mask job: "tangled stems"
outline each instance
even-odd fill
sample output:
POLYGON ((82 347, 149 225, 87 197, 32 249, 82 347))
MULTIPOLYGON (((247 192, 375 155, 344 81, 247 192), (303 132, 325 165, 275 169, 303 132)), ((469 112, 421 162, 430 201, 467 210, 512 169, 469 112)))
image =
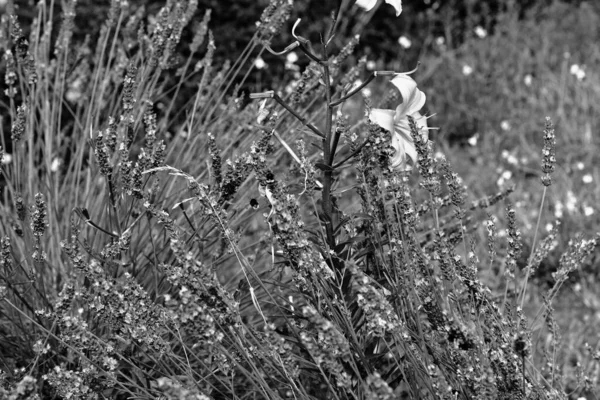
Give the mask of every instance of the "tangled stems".
POLYGON ((273 54, 282 55, 298 48, 310 59, 320 65, 325 91, 326 109, 324 132, 302 116, 272 90, 250 94, 251 99, 271 98, 287 111, 322 140, 322 148, 323 154, 322 161, 316 166, 323 171, 322 194, 321 208, 327 243, 330 249, 335 247, 335 240, 333 232, 333 225, 335 212, 331 196, 331 187, 333 183, 333 172, 351 158, 357 155, 366 142, 356 151, 342 161, 335 163, 335 157, 341 133, 333 129, 334 117, 333 112, 335 108, 357 94, 378 76, 392 76, 396 73, 392 71, 375 71, 361 84, 347 93, 342 92, 336 100, 331 79, 332 73, 329 58, 329 46, 335 34, 336 25, 342 10, 342 1, 338 1, 337 10, 332 12, 330 29, 321 38, 322 53, 320 56, 315 53, 309 40, 295 33, 300 22, 299 18, 292 28, 292 34, 296 41, 278 53, 267 46, 267 50, 273 54))

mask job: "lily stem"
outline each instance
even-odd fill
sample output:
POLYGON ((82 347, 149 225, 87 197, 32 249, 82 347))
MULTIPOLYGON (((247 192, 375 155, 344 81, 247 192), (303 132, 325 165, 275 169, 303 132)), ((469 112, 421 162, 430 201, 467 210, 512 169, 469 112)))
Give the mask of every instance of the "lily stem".
POLYGON ((289 112, 304 125, 320 137, 324 139, 327 136, 321 132, 318 128, 311 123, 307 121, 307 119, 301 116, 293 109, 279 96, 275 93, 273 93, 272 98, 289 112))
MULTIPOLYGON (((332 96, 331 89, 331 79, 328 58, 327 44, 336 22, 335 17, 332 23, 332 28, 326 38, 322 39, 324 61, 321 64, 323 68, 323 75, 326 91, 325 90, 327 103, 326 118, 325 137, 323 141, 323 163, 328 166, 331 166, 335 154, 335 150, 332 146, 333 109, 330 105, 332 96)), ((323 213, 325 217, 325 229, 328 243, 330 247, 336 246, 333 233, 333 209, 331 195, 331 189, 333 177, 333 169, 325 169, 324 174, 322 200, 323 213)))

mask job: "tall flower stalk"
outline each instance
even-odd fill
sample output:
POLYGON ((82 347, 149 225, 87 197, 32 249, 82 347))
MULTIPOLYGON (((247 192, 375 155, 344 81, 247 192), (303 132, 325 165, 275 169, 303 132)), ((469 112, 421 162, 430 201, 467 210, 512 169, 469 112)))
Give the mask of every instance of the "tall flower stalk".
POLYGON ((545 199, 548 188, 552 183, 552 173, 554 172, 556 163, 556 140, 554 126, 550 118, 546 116, 545 127, 543 134, 544 142, 542 152, 542 159, 541 166, 542 174, 541 181, 544 186, 539 208, 534 237, 529 258, 528 260, 524 282, 521 291, 521 309, 524 303, 528 280, 530 275, 535 252, 536 250, 537 238, 542 217, 545 199))

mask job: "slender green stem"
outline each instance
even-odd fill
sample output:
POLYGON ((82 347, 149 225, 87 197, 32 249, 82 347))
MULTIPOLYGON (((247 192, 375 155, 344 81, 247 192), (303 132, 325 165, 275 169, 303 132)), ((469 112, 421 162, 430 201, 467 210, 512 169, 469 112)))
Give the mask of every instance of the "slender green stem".
POLYGON ((352 97, 362 90, 365 87, 376 77, 376 73, 374 72, 360 85, 356 88, 344 96, 337 100, 329 104, 329 107, 335 107, 341 104, 348 99, 352 97))
POLYGON ((523 287, 521 293, 521 304, 520 302, 521 309, 523 308, 525 296, 527 288, 528 279, 531 271, 531 266, 533 259, 538 234, 542 216, 545 199, 547 191, 547 186, 544 186, 544 191, 543 189, 542 197, 538 214, 538 217, 535 230, 533 242, 531 248, 530 256, 529 256, 527 265, 525 278, 523 287))
POLYGON ((307 127, 321 138, 325 138, 327 136, 321 132, 318 128, 311 123, 305 118, 301 116, 294 110, 280 97, 277 94, 273 93, 272 98, 289 112, 297 118, 301 123, 307 127))
MULTIPOLYGON (((333 109, 330 105, 332 97, 331 78, 328 60, 327 44, 329 37, 323 39, 323 51, 325 60, 321 64, 323 68, 323 77, 325 82, 326 94, 326 116, 325 121, 326 125, 325 132, 325 137, 323 141, 323 163, 328 166, 331 166, 335 154, 335 150, 332 146, 333 109)), ((322 202, 323 212, 326 218, 326 230, 329 246, 333 247, 335 243, 333 232, 333 209, 331 195, 331 189, 333 177, 333 169, 329 168, 323 171, 323 181, 322 202)), ((333 35, 332 29, 328 35, 333 35)), ((335 25, 335 18, 332 25, 335 25)))

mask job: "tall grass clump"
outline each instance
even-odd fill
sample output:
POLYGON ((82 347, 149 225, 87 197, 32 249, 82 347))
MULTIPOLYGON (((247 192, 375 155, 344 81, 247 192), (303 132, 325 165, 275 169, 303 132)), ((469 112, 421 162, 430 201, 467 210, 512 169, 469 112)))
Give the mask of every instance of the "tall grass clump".
MULTIPOLYGON (((519 221, 509 200, 511 188, 471 201, 462 179, 444 157, 437 157, 429 137, 428 117, 420 114, 427 98, 408 72, 376 71, 360 82, 367 59, 350 57, 360 37, 338 38, 336 28, 345 15, 374 5, 341 1, 331 11, 328 29, 317 39, 302 36, 304 22, 289 23, 292 0, 272 0, 258 21, 256 32, 235 62, 215 66, 210 10, 197 10, 197 2, 171 0, 154 16, 128 6, 127 2, 113 1, 104 25, 80 42, 73 41, 76 1, 63 1, 60 27, 52 26, 54 5, 40 2, 27 35, 13 9, 1 17, 0 42, 4 56, 2 199, 0 226, 0 336, 2 398, 320 399, 471 398, 544 399, 594 395, 598 377, 596 343, 588 343, 590 353, 573 386, 556 356, 561 340, 552 306, 569 274, 581 266, 597 246, 600 236, 572 238, 560 260, 555 285, 545 293, 543 305, 531 315, 524 313, 529 277, 560 239, 555 232, 536 238, 525 265, 519 265, 522 249, 519 221), (298 78, 287 85, 237 97, 257 57, 265 51, 281 56, 294 52, 311 61, 298 78), (377 109, 366 95, 367 118, 356 118, 347 105, 369 84, 387 77, 395 87, 377 109), (480 280, 480 271, 498 270, 501 292, 480 280), (504 203, 507 236, 502 240, 493 212, 504 203), (293 43, 278 43, 278 34, 283 28, 292 31, 293 43), (551 332, 551 341, 539 342, 541 332, 551 332), (478 231, 485 232, 489 240, 477 243, 478 231), (478 256, 478 246, 488 250, 486 260, 478 256)), ((551 191, 556 149, 554 127, 548 119, 544 127, 540 191, 551 191)), ((399 15, 401 3, 387 0, 399 15)))

